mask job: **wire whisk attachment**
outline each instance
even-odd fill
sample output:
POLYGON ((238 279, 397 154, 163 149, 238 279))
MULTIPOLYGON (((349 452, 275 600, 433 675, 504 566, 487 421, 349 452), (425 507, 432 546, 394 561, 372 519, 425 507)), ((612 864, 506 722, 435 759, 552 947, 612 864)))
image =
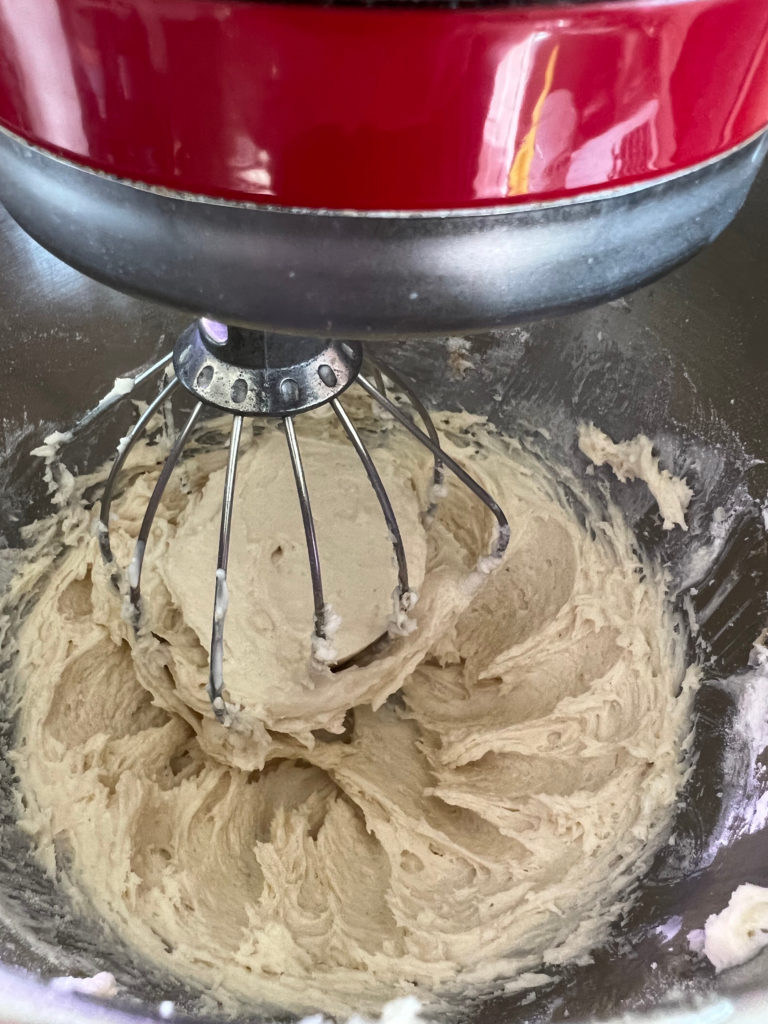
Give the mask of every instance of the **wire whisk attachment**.
MULTIPOLYGON (((152 526, 166 487, 206 406, 231 414, 231 428, 220 519, 218 551, 214 582, 209 671, 207 691, 214 714, 224 724, 231 724, 235 710, 225 700, 224 644, 225 624, 230 598, 227 574, 243 421, 246 416, 275 418, 281 422, 293 472, 305 539, 314 607, 310 662, 315 671, 340 671, 352 664, 363 664, 394 638, 415 628, 410 613, 417 599, 410 586, 405 548, 395 512, 373 458, 341 399, 346 390, 356 384, 386 413, 410 433, 433 456, 433 479, 425 520, 431 519, 449 471, 491 512, 496 524, 492 548, 480 567, 488 569, 501 561, 511 534, 506 516, 492 496, 441 447, 437 431, 421 399, 399 373, 365 351, 360 343, 288 337, 234 327, 201 318, 181 335, 172 352, 131 380, 128 390, 158 374, 164 375, 161 388, 120 443, 102 494, 98 535, 101 554, 106 565, 115 563, 110 541, 110 517, 118 479, 132 448, 181 386, 197 400, 178 432, 151 493, 127 571, 128 598, 137 629, 141 618, 141 577, 152 526), (344 662, 338 661, 333 638, 341 622, 325 598, 320 555, 310 496, 295 425, 297 414, 328 404, 357 454, 378 503, 390 537, 397 578, 393 596, 393 613, 386 632, 344 662), (414 416, 391 399, 386 382, 404 397, 414 416)), ((78 423, 66 440, 91 422, 108 405, 103 401, 78 423)))

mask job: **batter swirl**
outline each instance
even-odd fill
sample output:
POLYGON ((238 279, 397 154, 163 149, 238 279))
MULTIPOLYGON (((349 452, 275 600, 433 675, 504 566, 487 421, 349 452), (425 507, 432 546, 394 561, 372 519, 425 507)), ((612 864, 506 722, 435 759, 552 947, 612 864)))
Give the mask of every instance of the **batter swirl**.
MULTIPOLYGON (((666 599, 663 571, 641 559, 617 509, 599 507, 563 467, 548 464, 465 413, 436 415, 447 449, 495 496, 509 517, 513 533, 503 564, 489 575, 474 571, 489 545, 493 520, 469 493, 451 482, 430 530, 420 523, 430 476, 428 456, 369 414, 365 434, 402 526, 417 603, 412 613, 418 626, 371 664, 334 673, 308 669, 312 608, 299 515, 283 437, 269 429, 243 442, 231 558, 225 677, 236 720, 228 730, 215 721, 205 694, 215 548, 225 452, 201 450, 187 461, 164 500, 144 568, 145 626, 136 637, 100 563, 91 513, 77 500, 30 531, 30 550, 8 601, 35 584, 40 593, 21 625, 13 670, 22 705, 16 757, 24 800, 24 825, 36 839, 42 860, 83 905, 110 923, 138 951, 228 1004, 267 1004, 295 1011, 373 1011, 398 994, 445 1002, 498 984, 525 985, 538 968, 586 958, 620 908, 627 883, 642 872, 668 833, 672 805, 686 768, 682 758, 695 679, 666 599), (317 741, 316 730, 341 732, 348 709, 354 709, 354 727, 346 742, 317 741)), ((316 413, 299 422, 330 602, 343 619, 336 639, 340 656, 360 648, 387 624, 395 578, 389 540, 354 453, 334 419, 316 413)), ((133 455, 125 490, 115 505, 113 548, 126 565, 157 467, 157 448, 146 444, 133 455)))

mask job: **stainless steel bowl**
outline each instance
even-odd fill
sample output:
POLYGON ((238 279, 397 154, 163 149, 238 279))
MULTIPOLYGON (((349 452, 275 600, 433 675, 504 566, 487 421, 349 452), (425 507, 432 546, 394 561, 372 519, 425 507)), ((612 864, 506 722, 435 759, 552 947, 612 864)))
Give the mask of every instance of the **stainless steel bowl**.
MULTIPOLYGON (((757 461, 768 454, 764 397, 768 388, 768 288, 768 175, 765 171, 740 217, 712 247, 665 279, 630 296, 587 312, 471 338, 467 371, 437 342, 407 342, 388 356, 416 381, 430 402, 485 412, 505 429, 529 434, 546 425, 562 458, 575 459, 574 426, 579 419, 593 420, 618 439, 648 432, 674 467, 696 482, 691 531, 682 538, 663 535, 642 485, 613 487, 641 543, 670 564, 678 601, 696 605, 693 585, 724 597, 704 626, 697 646, 708 676, 699 696, 696 735, 698 760, 677 812, 676 844, 659 853, 639 887, 635 910, 615 927, 610 943, 595 953, 594 965, 571 969, 527 1002, 525 996, 494 998, 466 1007, 461 1017, 479 1023, 602 1019, 625 1013, 675 1020, 762 1020, 768 1015, 768 954, 721 977, 688 950, 687 933, 724 906, 733 888, 744 880, 768 886, 768 774, 768 675, 748 663, 750 646, 765 622, 768 563, 761 505, 768 488, 768 470, 757 461), (724 552, 712 542, 712 511, 724 507, 732 529, 724 552)), ((167 349, 188 318, 157 306, 130 299, 88 280, 45 253, 4 215, 0 217, 0 351, 4 366, 0 483, 0 529, 11 546, 18 540, 18 524, 45 511, 46 501, 38 467, 27 453, 50 427, 69 423, 110 387, 114 377, 167 349)), ((176 1001, 176 1019, 195 1015, 195 996, 136 959, 106 930, 78 918, 35 866, 27 842, 14 825, 13 772, 1 754, 12 744, 13 720, 0 728, 0 1016, 8 1024, 100 1021, 115 1024, 160 1019, 160 1000, 176 1001), (115 972, 127 996, 107 1005, 53 992, 44 979, 56 974, 89 974, 104 968, 115 972)), ((121 428, 116 422, 113 432, 78 451, 75 461, 85 465, 107 454, 121 428)))

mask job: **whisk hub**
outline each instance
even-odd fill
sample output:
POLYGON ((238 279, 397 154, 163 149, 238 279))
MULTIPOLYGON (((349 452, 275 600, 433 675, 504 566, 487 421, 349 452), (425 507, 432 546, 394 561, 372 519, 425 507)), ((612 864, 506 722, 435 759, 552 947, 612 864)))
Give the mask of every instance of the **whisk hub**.
POLYGON ((201 319, 189 327, 179 338, 174 349, 173 359, 176 375, 183 386, 200 400, 224 411, 247 416, 283 417, 316 408, 344 392, 356 379, 363 360, 362 344, 353 342, 338 343, 327 339, 283 335, 226 325, 207 319, 201 319))

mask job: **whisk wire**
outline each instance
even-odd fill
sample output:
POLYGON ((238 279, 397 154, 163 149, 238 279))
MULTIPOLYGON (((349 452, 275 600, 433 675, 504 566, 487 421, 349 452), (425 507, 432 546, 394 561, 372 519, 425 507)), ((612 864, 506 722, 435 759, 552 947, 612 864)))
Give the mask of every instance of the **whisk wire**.
POLYGON ((360 435, 338 399, 334 398, 330 403, 362 463, 378 501, 390 535, 398 571, 397 599, 399 603, 409 590, 407 562, 402 538, 393 507, 383 483, 369 452, 360 435))
POLYGON ((118 476, 131 450, 151 419, 158 409, 171 395, 179 383, 175 376, 147 407, 118 446, 117 455, 113 463, 101 498, 100 515, 99 545, 103 561, 108 565, 113 562, 109 533, 110 509, 118 476))
POLYGON ((499 560, 509 544, 510 530, 508 520, 498 504, 484 488, 421 429, 393 402, 379 391, 363 374, 357 376, 357 382, 371 397, 377 401, 437 458, 441 460, 445 465, 494 515, 498 528, 491 557, 499 560))
POLYGON ((327 611, 324 598, 320 560, 314 520, 312 513, 309 493, 292 416, 286 416, 283 420, 300 506, 309 562, 314 605, 314 617, 315 635, 323 640, 327 639, 326 617, 327 611))
MULTIPOLYGON (((440 439, 437 435, 437 431, 424 403, 405 378, 401 376, 387 364, 369 354, 368 359, 374 371, 374 382, 382 395, 386 398, 387 394, 384 384, 384 377, 388 377, 395 387, 407 397, 418 414, 426 431, 434 444, 440 447, 440 439)), ((436 498, 445 477, 442 462, 442 458, 435 455, 432 476, 434 486, 426 512, 426 520, 430 521, 437 508, 436 498)))
POLYGON ((220 720, 224 721, 228 718, 223 696, 224 681, 223 674, 223 655, 224 625, 229 599, 228 595, 227 576, 237 465, 243 421, 243 416, 235 415, 233 420, 222 505, 216 575, 210 656, 208 693, 214 712, 220 720))
POLYGON ((105 411, 122 400, 129 393, 134 389, 170 363, 173 357, 173 352, 164 355, 148 367, 131 378, 129 386, 127 391, 122 391, 116 388, 103 398, 98 404, 88 411, 76 422, 71 431, 73 437, 87 427, 105 411))
MULTIPOLYGON (((369 354, 367 358, 374 370, 374 381, 383 398, 388 398, 383 383, 382 374, 388 378, 407 398, 410 404, 416 411, 423 423, 428 436, 436 447, 440 449, 440 440, 432 419, 423 403, 415 391, 411 387, 405 378, 387 364, 369 354)), ((440 487, 444 481, 443 462, 443 456, 434 453, 434 473, 433 477, 435 486, 440 487)), ((435 503, 433 500, 428 510, 428 514, 434 511, 435 503)))
POLYGON ((382 373, 378 365, 370 355, 366 354, 366 360, 370 363, 372 376, 377 387, 382 394, 386 395, 386 387, 382 373))
POLYGON ((204 402, 198 401, 192 410, 178 435, 158 477, 146 509, 134 550, 134 554, 128 572, 131 604, 138 613, 140 605, 140 583, 144 556, 153 521, 169 479, 180 457, 191 432, 203 408, 204 402))

